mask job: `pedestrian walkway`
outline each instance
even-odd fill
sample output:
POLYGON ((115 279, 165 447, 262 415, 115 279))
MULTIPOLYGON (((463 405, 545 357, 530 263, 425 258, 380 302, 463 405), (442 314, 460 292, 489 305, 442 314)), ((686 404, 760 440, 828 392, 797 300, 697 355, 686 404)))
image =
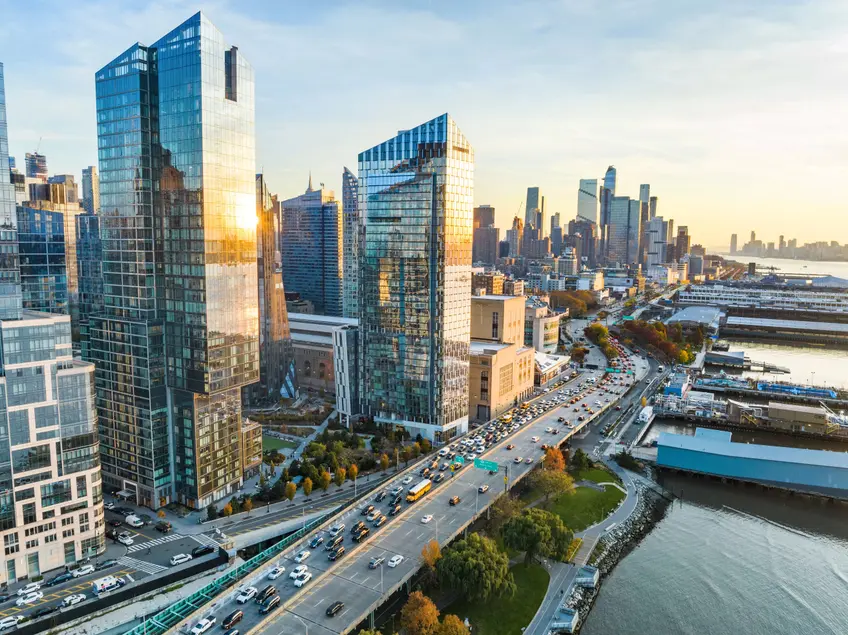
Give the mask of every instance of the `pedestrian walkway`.
POLYGON ((162 537, 143 542, 137 543, 132 545, 127 548, 127 553, 132 553, 148 549, 152 547, 185 538, 184 534, 174 533, 173 534, 169 534, 162 537))
POLYGON ((205 546, 219 547, 220 543, 212 537, 204 534, 196 534, 189 536, 189 537, 199 543, 200 545, 205 546))
POLYGON ((167 567, 129 557, 130 556, 125 556, 118 559, 119 564, 132 567, 150 575, 155 575, 163 571, 167 570, 167 567))

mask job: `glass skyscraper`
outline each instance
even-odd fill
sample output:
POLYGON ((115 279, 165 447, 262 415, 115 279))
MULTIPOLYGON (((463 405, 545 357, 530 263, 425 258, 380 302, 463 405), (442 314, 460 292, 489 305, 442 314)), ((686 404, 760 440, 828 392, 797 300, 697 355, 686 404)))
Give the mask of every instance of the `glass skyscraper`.
POLYGON ((600 193, 600 250, 603 258, 607 258, 607 253, 609 249, 611 213, 612 199, 615 197, 617 173, 615 166, 608 166, 604 176, 603 183, 600 193))
POLYGON ((64 224, 64 214, 59 211, 31 207, 35 202, 17 207, 19 251, 23 305, 25 309, 49 313, 69 314, 69 289, 64 224))
POLYGON ((598 224, 598 179, 580 179, 579 183, 578 198, 578 207, 577 218, 598 224))
POLYGON ((238 490, 242 479, 240 451, 241 388, 259 379, 254 110, 253 70, 236 47, 226 45, 222 34, 199 12, 151 46, 134 45, 96 73, 104 295, 104 312, 90 319, 91 354, 96 363, 104 479, 108 485, 132 493, 140 503, 154 508, 174 500, 197 509, 238 490))
MULTIPOLYGON (((0 319, 14 319, 20 317, 22 305, 17 237, 16 233, 17 221, 15 189, 11 182, 10 170, 0 168, 0 319)), ((8 161, 8 139, 4 81, 4 67, 0 62, 0 165, 5 166, 8 161)))
POLYGON ((343 210, 343 317, 358 318, 358 264, 359 242, 358 183, 357 177, 345 166, 342 178, 343 198, 342 196, 343 210))
POLYGON ((621 196, 611 198, 608 231, 607 251, 606 258, 610 264, 628 265, 639 263, 639 248, 641 237, 641 224, 640 201, 621 196))
POLYGON ((104 307, 102 260, 103 252, 100 234, 100 218, 96 214, 86 213, 75 216, 76 223, 75 227, 78 281, 79 342, 82 360, 91 360, 90 345, 90 317, 103 313, 104 307))
POLYGON ((358 154, 359 203, 361 230, 359 284, 361 409, 380 423, 401 426, 411 434, 443 442, 467 430, 469 365, 474 151, 454 121, 446 113, 358 154))
POLYGON ((96 166, 90 166, 82 170, 82 197, 81 204, 86 211, 90 214, 95 214, 99 212, 100 208, 99 178, 96 166))
POLYGON ((313 189, 311 175, 308 187, 303 195, 282 201, 282 248, 283 274, 286 291, 299 293, 301 298, 313 303, 316 313, 332 316, 343 316, 343 228, 342 211, 332 192, 323 188, 313 189))

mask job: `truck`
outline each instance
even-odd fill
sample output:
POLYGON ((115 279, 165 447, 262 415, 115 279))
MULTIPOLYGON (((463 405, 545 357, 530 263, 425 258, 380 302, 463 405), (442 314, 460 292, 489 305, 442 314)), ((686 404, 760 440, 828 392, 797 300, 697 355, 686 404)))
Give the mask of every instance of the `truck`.
POLYGON ((96 580, 92 583, 92 592, 97 595, 117 589, 127 584, 122 578, 110 575, 96 580))

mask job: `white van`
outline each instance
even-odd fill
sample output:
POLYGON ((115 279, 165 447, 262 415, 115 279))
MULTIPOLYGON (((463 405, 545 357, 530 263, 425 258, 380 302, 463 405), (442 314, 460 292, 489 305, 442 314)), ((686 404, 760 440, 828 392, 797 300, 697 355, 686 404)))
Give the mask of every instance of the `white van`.
POLYGON ((119 588, 125 584, 122 578, 115 577, 115 576, 110 575, 96 580, 92 584, 92 592, 96 595, 119 588))
POLYGON ((134 515, 128 515, 125 519, 125 523, 129 526, 136 528, 141 527, 145 524, 138 516, 134 515))

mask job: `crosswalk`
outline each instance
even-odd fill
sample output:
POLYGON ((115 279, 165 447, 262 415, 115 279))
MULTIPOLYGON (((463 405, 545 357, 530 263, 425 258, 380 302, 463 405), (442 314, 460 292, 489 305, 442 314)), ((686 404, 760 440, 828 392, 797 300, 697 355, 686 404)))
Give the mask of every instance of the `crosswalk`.
POLYGON ((203 546, 211 546, 217 548, 220 544, 213 538, 204 534, 198 534, 188 536, 203 546))
POLYGON ((167 567, 125 556, 118 559, 119 564, 129 567, 133 567, 135 569, 151 575, 155 575, 167 569, 167 567))
POLYGON ((163 536, 162 537, 134 544, 128 547, 127 553, 133 553, 151 548, 163 544, 177 540, 183 539, 186 536, 176 533, 163 536))

